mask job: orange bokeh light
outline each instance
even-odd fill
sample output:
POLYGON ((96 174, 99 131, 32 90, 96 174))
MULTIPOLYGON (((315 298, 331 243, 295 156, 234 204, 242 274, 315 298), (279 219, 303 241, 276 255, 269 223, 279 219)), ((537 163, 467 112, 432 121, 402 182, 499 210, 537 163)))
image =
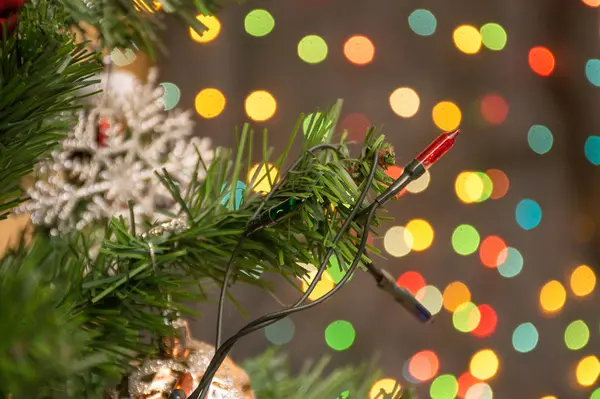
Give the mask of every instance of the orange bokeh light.
POLYGON ((503 171, 496 169, 490 169, 485 172, 492 181, 493 187, 492 192, 490 196, 491 199, 499 199, 503 197, 508 192, 509 186, 509 180, 507 176, 503 171))
POLYGON ((582 2, 586 5, 590 7, 600 7, 600 0, 582 0, 582 2))
POLYGON ((369 63, 373 60, 375 52, 375 47, 370 39, 361 35, 356 35, 349 38, 344 45, 344 56, 352 63, 358 65, 365 65, 369 63))
POLYGON ((497 236, 488 236, 482 241, 480 245, 479 252, 480 259, 483 265, 489 268, 495 268, 504 263, 508 254, 507 247, 503 239, 497 236))
POLYGON ((432 351, 427 350, 416 353, 410 360, 408 370, 412 377, 419 381, 426 381, 432 379, 438 373, 439 367, 439 360, 437 355, 432 351))

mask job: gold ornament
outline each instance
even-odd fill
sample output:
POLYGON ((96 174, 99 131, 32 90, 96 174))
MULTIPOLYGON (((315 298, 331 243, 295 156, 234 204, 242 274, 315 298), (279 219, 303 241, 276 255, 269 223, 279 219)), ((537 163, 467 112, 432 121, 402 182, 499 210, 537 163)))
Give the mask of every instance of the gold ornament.
MULTIPOLYGON (((163 337, 163 359, 148 359, 135 371, 128 378, 128 389, 130 399, 167 399, 172 391, 177 389, 184 391, 187 398, 198 385, 215 352, 214 346, 192 339, 187 321, 179 319, 173 322, 174 326, 182 331, 181 339, 163 337)), ((252 391, 249 376, 228 357, 217 372, 212 382, 207 398, 214 399, 256 399, 252 391)))

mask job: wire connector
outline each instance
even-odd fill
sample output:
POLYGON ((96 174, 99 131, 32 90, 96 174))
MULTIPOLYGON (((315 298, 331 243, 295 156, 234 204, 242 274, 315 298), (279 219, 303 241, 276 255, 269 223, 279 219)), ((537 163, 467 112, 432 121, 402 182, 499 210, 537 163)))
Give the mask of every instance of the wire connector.
POLYGON ((384 269, 380 269, 382 277, 378 282, 378 287, 392 295, 398 303, 399 303, 410 313, 422 322, 427 323, 432 322, 432 315, 409 291, 397 285, 395 280, 391 274, 384 269))

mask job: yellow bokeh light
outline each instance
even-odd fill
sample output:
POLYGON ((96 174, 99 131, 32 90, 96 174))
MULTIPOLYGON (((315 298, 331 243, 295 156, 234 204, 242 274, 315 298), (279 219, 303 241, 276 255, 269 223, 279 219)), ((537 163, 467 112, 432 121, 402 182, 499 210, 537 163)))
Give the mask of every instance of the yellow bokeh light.
POLYGON ((545 396, 540 399, 558 399, 554 396, 545 396))
POLYGON ((390 95, 389 100, 390 105, 392 109, 395 113, 401 117, 408 118, 414 116, 417 112, 419 108, 420 104, 420 99, 418 95, 412 88, 403 87, 397 89, 390 95))
POLYGON ((581 265, 576 268, 571 275, 570 280, 570 286, 573 292, 577 296, 584 296, 588 295, 593 292, 596 285, 596 276, 593 270, 589 266, 585 265, 581 265))
POLYGON ((413 240, 411 249, 415 251, 422 251, 430 247, 433 241, 434 237, 434 231, 430 224, 426 221, 422 219, 413 219, 406 225, 406 229, 412 236, 413 240))
POLYGON ((394 379, 390 378, 384 378, 375 382, 372 386, 369 392, 369 399, 378 399, 382 398, 382 395, 398 394, 401 390, 401 386, 399 382, 394 379))
POLYGON ((456 281, 449 284, 445 289, 443 293, 443 304, 444 308, 451 312, 453 312, 461 305, 470 301, 471 299, 471 294, 469 288, 463 283, 459 281, 456 281))
POLYGON ((558 311, 563 308, 566 300, 566 291, 563 285, 559 281, 553 280, 546 283, 542 288, 540 295, 540 304, 542 308, 545 312, 554 312, 558 311))
POLYGON ((431 180, 430 174, 428 170, 427 169, 423 175, 422 175, 417 179, 408 184, 406 188, 407 191, 414 194, 424 191, 428 186, 431 180))
POLYGON ((265 165, 263 164, 256 164, 252 167, 248 173, 247 178, 247 183, 252 186, 252 190, 255 192, 267 192, 271 191, 273 185, 277 184, 280 179, 278 175, 278 170, 273 164, 269 163, 265 165))
POLYGON ((136 58, 136 53, 130 49, 125 49, 123 50, 116 48, 111 51, 110 57, 112 62, 119 67, 126 66, 132 63, 136 58))
POLYGON ((198 114, 202 117, 208 119, 216 117, 224 110, 226 103, 226 99, 222 92, 214 88, 207 88, 199 92, 195 98, 195 108, 198 114))
POLYGON ((462 116, 461 112, 458 106, 451 102, 447 101, 443 101, 436 104, 433 109, 432 113, 432 117, 434 122, 437 127, 444 131, 451 131, 457 128, 461 122, 462 116))
POLYGON ((595 384, 600 374, 600 360, 595 356, 591 355, 584 358, 579 362, 576 368, 576 376, 577 382, 581 385, 586 387, 591 386, 595 384))
POLYGON ((493 350, 489 349, 484 349, 474 354, 470 362, 470 371, 473 376, 483 381, 487 380, 493 377, 497 373, 499 366, 499 360, 497 356, 493 350))
POLYGON ((442 294, 437 287, 430 285, 426 285, 418 290, 415 297, 432 315, 436 315, 441 310, 443 301, 442 294))
POLYGON ((483 196, 484 190, 484 182, 478 173, 469 171, 464 171, 458 175, 455 181, 455 191, 459 200, 465 203, 473 203, 478 201, 483 196))
POLYGON ((162 5, 160 1, 156 0, 152 1, 152 2, 151 6, 144 1, 138 0, 133 0, 135 11, 143 11, 152 14, 156 11, 158 11, 162 9, 162 5))
POLYGON ((464 302, 457 307, 453 314, 453 324, 455 328, 459 331, 464 332, 471 332, 476 329, 479 325, 481 321, 481 313, 478 307, 474 303, 470 302, 464 302))
POLYGON ((271 118, 275 114, 277 107, 277 103, 274 97, 269 92, 262 90, 258 90, 251 93, 245 100, 245 109, 249 118, 256 121, 265 121, 271 118))
POLYGON ((482 45, 482 40, 481 35, 479 30, 473 26, 469 25, 462 25, 455 29, 453 33, 453 39, 454 43, 459 50, 466 54, 476 54, 480 49, 482 45))
POLYGON ((192 39, 197 42, 202 43, 206 43, 212 41, 219 35, 221 28, 221 24, 219 20, 214 16, 199 14, 196 18, 206 29, 199 34, 193 29, 190 27, 189 31, 192 39))
POLYGON ((411 233, 405 227, 401 226, 394 226, 387 231, 384 237, 384 247, 387 252, 391 255, 397 257, 401 257, 406 255, 410 252, 412 247, 414 243, 414 239, 411 233))
MULTIPOLYGON (((313 301, 317 300, 326 294, 334 288, 335 284, 333 279, 326 269, 325 270, 316 286, 309 296, 309 300, 313 301)), ((301 266, 308 270, 308 275, 301 279, 302 283, 302 291, 306 292, 309 286, 313 281, 317 273, 317 269, 314 265, 310 264, 304 264, 300 263, 300 267, 301 266)))

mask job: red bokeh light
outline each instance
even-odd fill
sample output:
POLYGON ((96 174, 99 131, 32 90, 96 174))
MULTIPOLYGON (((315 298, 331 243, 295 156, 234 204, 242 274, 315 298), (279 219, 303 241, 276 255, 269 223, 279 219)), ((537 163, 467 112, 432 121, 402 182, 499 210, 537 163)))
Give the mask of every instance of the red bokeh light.
POLYGON ((464 399, 470 387, 481 381, 475 377, 468 371, 462 374, 458 379, 458 396, 462 399, 464 399))
POLYGON ((416 295, 418 291, 426 285, 425 279, 418 272, 412 271, 408 271, 401 275, 397 280, 397 285, 406 289, 414 295, 416 295))
POLYGON ((548 49, 544 47, 535 47, 530 50, 528 59, 529 65, 533 71, 539 75, 544 76, 549 76, 553 72, 556 63, 555 58, 552 52, 548 49))
MULTIPOLYGON (((391 178, 395 180, 399 178, 403 172, 403 168, 393 165, 388 167, 386 171, 385 169, 385 173, 391 178)), ((398 198, 405 194, 407 190, 408 189, 404 188, 396 195, 396 198, 398 198)))
POLYGON ((481 338, 489 336, 493 334, 496 328, 498 319, 496 313, 492 307, 486 304, 477 306, 481 316, 480 321, 478 325, 471 333, 476 337, 481 338))
POLYGON ((371 123, 365 115, 357 113, 353 113, 348 115, 343 119, 341 124, 341 128, 348 131, 348 140, 353 141, 357 141, 362 142, 371 123))
POLYGON ((505 100, 501 97, 497 95, 486 95, 481 101, 480 107, 481 113, 484 119, 489 123, 493 125, 498 125, 502 124, 505 120, 508 114, 509 109, 508 105, 505 100))

